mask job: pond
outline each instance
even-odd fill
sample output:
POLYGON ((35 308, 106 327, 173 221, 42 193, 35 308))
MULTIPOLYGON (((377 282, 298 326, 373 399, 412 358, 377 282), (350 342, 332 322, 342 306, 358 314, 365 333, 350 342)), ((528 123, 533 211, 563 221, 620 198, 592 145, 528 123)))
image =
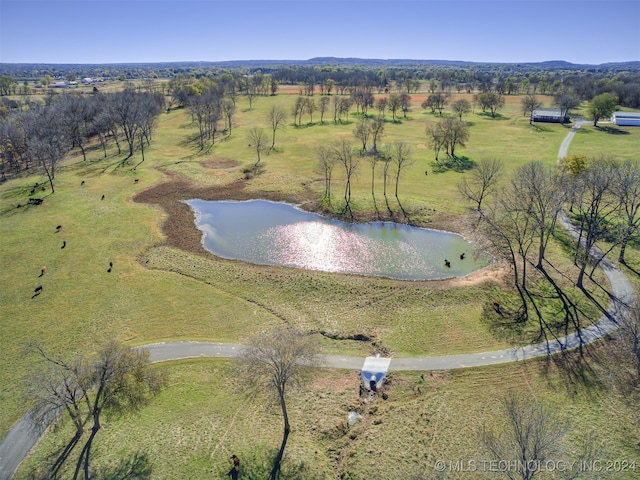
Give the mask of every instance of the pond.
POLYGON ((203 245, 208 251, 222 258, 240 260, 256 264, 285 266, 319 271, 387 277, 405 280, 430 280, 464 276, 489 264, 491 258, 459 235, 436 230, 419 228, 390 222, 348 223, 303 211, 289 204, 260 200, 238 202, 226 201, 206 201, 195 199, 186 202, 196 213, 196 225, 203 233, 203 245), (450 267, 445 266, 445 259, 449 260, 450 267))

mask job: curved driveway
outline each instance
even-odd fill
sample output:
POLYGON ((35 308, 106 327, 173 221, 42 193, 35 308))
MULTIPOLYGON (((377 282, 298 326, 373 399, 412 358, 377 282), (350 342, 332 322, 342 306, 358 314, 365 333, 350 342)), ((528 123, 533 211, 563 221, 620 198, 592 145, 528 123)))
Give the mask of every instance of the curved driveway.
MULTIPOLYGON (((613 262, 605 258, 600 265, 611 286, 611 301, 605 314, 591 326, 576 333, 550 341, 522 347, 479 353, 446 356, 391 359, 389 371, 407 370, 443 370, 457 368, 481 366, 522 360, 556 353, 590 343, 614 331, 617 327, 615 316, 635 299, 633 288, 629 281, 613 262)), ((244 350, 244 346, 235 344, 204 342, 169 342, 152 344, 141 347, 149 350, 151 362, 158 362, 189 358, 224 357, 236 357, 244 350)), ((26 414, 12 429, 0 444, 0 480, 9 480, 19 465, 39 438, 41 432, 34 429, 26 414)), ((324 367, 361 370, 365 359, 361 357, 330 355, 320 355, 320 365, 324 367)), ((575 133, 585 121, 578 119, 560 147, 558 158, 566 156, 569 145, 575 133)), ((562 225, 573 234, 577 234, 564 215, 560 220, 562 225)), ((597 249, 591 253, 597 258, 601 255, 597 249)))

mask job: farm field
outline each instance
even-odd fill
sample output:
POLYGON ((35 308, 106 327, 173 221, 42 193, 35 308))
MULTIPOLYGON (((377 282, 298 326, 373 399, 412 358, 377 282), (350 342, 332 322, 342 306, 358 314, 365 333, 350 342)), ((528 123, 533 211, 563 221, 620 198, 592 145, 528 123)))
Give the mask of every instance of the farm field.
MULTIPOLYGON (((91 145, 86 162, 74 149, 55 176, 56 193, 41 192, 42 206, 25 205, 34 183, 46 180, 37 173, 0 183, 0 285, 0 386, 0 437, 25 413, 24 387, 31 360, 24 352, 25 344, 37 339, 55 354, 90 353, 99 342, 113 336, 130 346, 172 340, 199 340, 240 343, 273 326, 290 325, 315 335, 323 353, 364 356, 379 353, 396 357, 432 356, 486 351, 531 343, 537 339, 537 324, 499 327, 489 305, 497 299, 506 306, 518 303, 506 267, 498 262, 464 279, 411 282, 252 265, 219 259, 203 251, 191 212, 180 200, 265 198, 299 204, 304 208, 336 216, 320 201, 325 183, 313 154, 315 148, 345 137, 357 145, 352 133, 358 117, 352 113, 346 123, 335 125, 329 115, 321 124, 318 113, 294 127, 290 113, 297 94, 258 97, 250 110, 245 98, 239 97, 231 137, 218 137, 212 149, 200 152, 193 138, 196 130, 186 109, 161 113, 143 164, 138 153, 124 163, 112 144, 105 159, 98 144, 91 145), (267 128, 267 112, 275 104, 287 110, 289 118, 286 129, 277 133, 276 148, 262 158, 257 175, 246 175, 256 160, 245 133, 254 126, 267 128), (32 295, 37 285, 44 286, 41 295, 32 295), (353 340, 363 334, 369 341, 353 340)), ((396 473, 401 479, 433 474, 435 461, 484 458, 476 436, 482 422, 497 422, 498 398, 507 390, 522 390, 557 407, 561 416, 574 424, 566 442, 594 434, 606 457, 639 462, 636 412, 614 393, 588 375, 591 368, 598 372, 601 344, 592 348, 577 373, 551 360, 442 372, 397 372, 390 376, 390 400, 364 404, 358 399, 358 372, 320 370, 309 388, 295 393, 291 400, 293 430, 283 466, 284 478, 387 478, 396 473), (356 409, 362 411, 364 419, 353 428, 345 426, 348 411, 356 409)), ((174 361, 160 366, 169 373, 170 386, 138 415, 110 420, 96 441, 95 466, 109 479, 118 462, 140 452, 150 462, 153 479, 223 477, 231 452, 259 465, 267 461, 282 432, 278 409, 237 394, 229 360, 174 361)), ((412 147, 412 163, 403 173, 399 185, 399 199, 412 224, 458 232, 473 240, 473 216, 458 192, 458 182, 470 172, 438 167, 428 143, 424 127, 440 117, 419 107, 426 94, 418 92, 413 98, 408 118, 386 123, 382 144, 402 140, 412 147)), ((462 117, 470 127, 470 139, 457 155, 471 162, 494 158, 505 161, 506 179, 519 167, 535 159, 551 167, 569 127, 555 124, 530 124, 521 111, 519 96, 510 96, 496 119, 477 111, 462 117)), ((640 147, 640 129, 622 127, 613 132, 584 125, 576 135, 568 153, 636 160, 640 147)), ((355 221, 384 220, 406 221, 395 197, 389 194, 390 213, 373 209, 370 169, 364 159, 350 189, 355 221)), ((571 286, 578 272, 561 241, 553 241, 547 255, 565 276, 564 284, 589 317, 596 320, 600 312, 571 286)), ((66 426, 47 433, 15 478, 31 478, 64 439, 66 426)), ((585 286, 603 304, 608 301, 601 272, 585 286)), ((336 168, 333 190, 334 211, 341 207, 344 177, 336 168)), ((640 271, 640 254, 635 246, 628 248, 628 266, 640 271)), ((375 178, 378 207, 383 205, 381 171, 375 178)), ((559 310, 556 302, 548 301, 546 314, 559 310)))

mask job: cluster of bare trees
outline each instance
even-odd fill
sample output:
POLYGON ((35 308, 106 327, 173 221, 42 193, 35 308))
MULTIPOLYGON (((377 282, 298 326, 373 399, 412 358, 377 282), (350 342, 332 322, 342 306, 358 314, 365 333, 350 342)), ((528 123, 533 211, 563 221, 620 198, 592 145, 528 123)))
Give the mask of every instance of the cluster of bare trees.
POLYGON ((447 103, 450 96, 446 93, 442 92, 438 92, 430 95, 422 102, 421 107, 426 110, 426 109, 430 109, 431 113, 435 113, 436 109, 441 117, 442 113, 447 103))
POLYGON ((456 159, 455 151, 458 146, 464 147, 469 137, 469 128, 465 122, 455 117, 444 117, 437 122, 428 124, 425 132, 430 146, 433 150, 436 163, 439 163, 439 154, 443 149, 449 158, 456 159))
POLYGON ((592 278, 596 267, 617 246, 620 250, 618 260, 623 264, 626 245, 638 237, 640 230, 640 167, 634 162, 628 161, 620 163, 604 157, 577 162, 566 159, 560 168, 547 168, 537 161, 522 166, 485 208, 486 199, 497 190, 503 168, 499 161, 483 161, 460 185, 460 192, 473 203, 479 213, 479 223, 498 254, 506 258, 512 267, 514 286, 520 297, 521 303, 516 316, 520 321, 529 318, 529 307, 533 308, 539 321, 541 337, 545 337, 550 330, 527 283, 531 276, 529 269, 539 273, 550 286, 563 307, 565 329, 571 325, 579 331, 583 314, 569 295, 560 286, 554 266, 547 260, 546 251, 565 206, 569 206, 571 220, 579 235, 573 248, 575 264, 578 269, 575 285, 586 292, 584 281, 586 277, 592 278), (593 249, 600 244, 608 246, 598 253, 593 249))
POLYGON ((92 358, 79 357, 68 359, 51 355, 40 345, 34 344, 28 349, 37 356, 39 368, 35 370, 29 382, 28 398, 36 404, 30 414, 32 421, 41 428, 48 426, 60 413, 74 424, 74 435, 53 462, 43 478, 57 478, 61 469, 83 437, 87 437, 76 462, 73 479, 81 477, 87 480, 93 478, 90 473, 90 461, 93 442, 101 427, 104 414, 119 415, 139 409, 165 386, 165 379, 159 370, 150 368, 147 351, 130 349, 114 341, 109 341, 100 347, 92 358), (90 425, 88 436, 84 430, 90 425))
POLYGON ((189 96, 187 100, 187 106, 192 118, 192 122, 198 127, 197 142, 202 151, 210 142, 210 146, 214 146, 216 134, 221 131, 230 135, 232 126, 232 119, 236 109, 235 104, 233 99, 223 94, 220 90, 208 87, 198 95, 189 96))
POLYGON ((491 91, 487 92, 478 93, 473 96, 473 100, 481 109, 484 114, 487 110, 490 112, 492 117, 495 117, 497 111, 503 107, 505 102, 503 97, 501 94, 494 92, 491 91))
POLYGON ((122 154, 120 140, 124 139, 128 147, 128 159, 140 148, 144 162, 144 147, 150 144, 155 120, 164 107, 162 95, 125 89, 121 92, 110 94, 101 94, 89 97, 70 94, 57 95, 49 105, 35 104, 27 110, 12 113, 0 122, 0 174, 3 180, 10 171, 17 173, 35 167, 41 167, 47 176, 52 190, 58 162, 73 148, 79 148, 86 161, 86 146, 93 138, 98 140, 106 157, 107 140, 113 139, 117 145, 118 153, 122 154))
POLYGON ((509 392, 501 402, 501 410, 497 426, 486 424, 480 428, 480 441, 492 460, 509 467, 500 469, 500 473, 506 478, 512 479, 532 480, 539 474, 543 475, 554 470, 562 471, 566 476, 560 478, 573 479, 583 477, 591 477, 591 466, 599 454, 594 436, 588 436, 583 439, 577 450, 568 448, 563 440, 570 431, 571 425, 549 406, 532 397, 519 393, 509 392), (566 468, 569 464, 573 468, 566 468))
MULTIPOLYGON (((358 169, 361 158, 365 157, 368 161, 371 168, 371 192, 376 212, 378 211, 375 193, 376 169, 377 164, 382 162, 383 170, 383 193, 388 211, 392 214, 387 195, 387 185, 391 182, 392 174, 395 185, 395 197, 402 211, 406 214, 399 199, 399 183, 402 172, 413 163, 411 156, 411 148, 406 142, 400 141, 384 146, 380 151, 368 152, 356 149, 351 143, 344 139, 329 146, 322 146, 316 149, 315 156, 318 163, 318 171, 324 176, 325 184, 323 199, 327 204, 331 205, 331 190, 334 167, 340 164, 344 169, 345 180, 344 205, 342 213, 352 215, 351 206, 351 182, 358 169)), ((371 120, 373 123, 380 122, 380 118, 371 120)), ((368 129, 366 125, 361 128, 368 129)))

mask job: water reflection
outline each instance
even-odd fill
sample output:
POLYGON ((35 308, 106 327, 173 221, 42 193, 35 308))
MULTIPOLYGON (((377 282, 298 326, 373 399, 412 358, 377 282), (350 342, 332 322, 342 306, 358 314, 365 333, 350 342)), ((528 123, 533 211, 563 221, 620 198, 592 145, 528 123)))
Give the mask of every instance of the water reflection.
POLYGON ((291 205, 260 200, 244 202, 213 202, 198 200, 187 201, 196 213, 196 224, 203 232, 203 243, 206 249, 223 258, 243 260, 258 264, 277 265, 332 272, 348 273, 417 280, 463 276, 488 264, 490 259, 459 235, 387 222, 375 222, 364 224, 352 224, 326 218, 319 215, 302 211, 291 205), (451 268, 444 266, 444 258, 451 260, 451 268), (466 253, 464 261, 459 258, 462 253, 466 253))

